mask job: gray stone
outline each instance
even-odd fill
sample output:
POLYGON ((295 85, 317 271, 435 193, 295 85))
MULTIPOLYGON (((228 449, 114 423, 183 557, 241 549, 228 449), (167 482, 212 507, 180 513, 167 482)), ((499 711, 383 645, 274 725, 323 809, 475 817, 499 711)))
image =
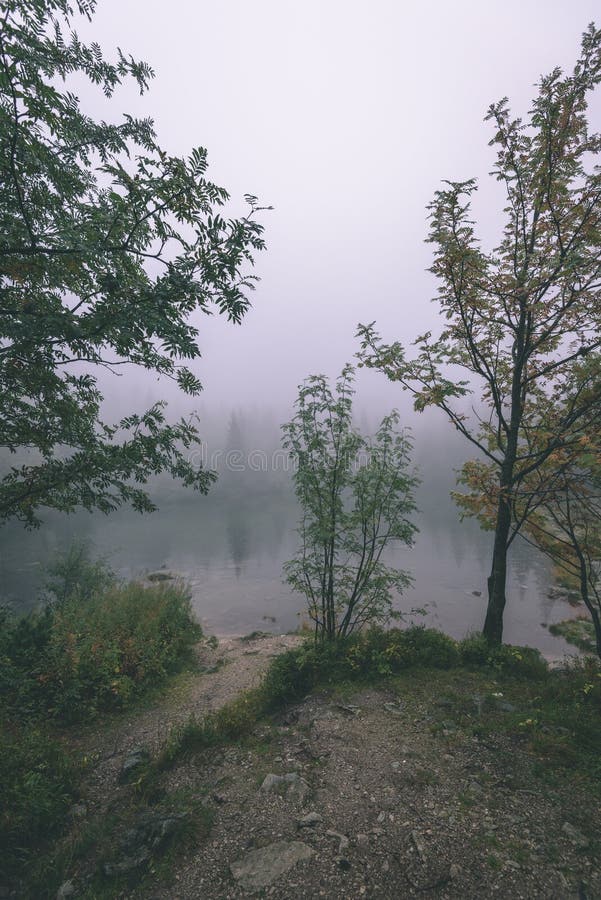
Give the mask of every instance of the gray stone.
POLYGON ((278 841, 267 846, 250 852, 243 857, 231 863, 230 868, 233 877, 244 890, 251 891, 258 891, 270 885, 300 862, 308 859, 313 856, 314 852, 312 848, 300 841, 278 841))
POLYGON ((339 833, 333 830, 328 830, 325 834, 329 837, 333 837, 339 841, 338 854, 342 855, 349 845, 349 840, 347 836, 339 833))
POLYGON ((400 702, 396 703, 389 702, 384 704, 384 709, 389 713, 393 715, 402 716, 403 712, 400 702))
POLYGON ((134 780, 150 759, 150 755, 147 749, 140 747, 129 751, 123 763, 119 776, 119 783, 128 783, 134 780))
POLYGON ((68 880, 62 884, 57 892, 56 896, 56 900, 65 900, 65 898, 72 897, 75 893, 75 888, 72 880, 68 880))
POLYGON ((567 821, 562 824, 562 832, 578 847, 582 849, 588 848, 590 843, 589 839, 577 828, 567 821))
POLYGON ((260 788, 262 791, 269 792, 280 786, 284 786, 287 790, 287 794, 295 794, 302 798, 309 792, 309 785, 305 779, 300 776, 298 772, 291 772, 283 775, 279 775, 271 773, 266 776, 260 788))
POLYGON ((313 827, 323 822, 322 816, 315 812, 311 812, 298 820, 298 827, 301 828, 313 827))
POLYGON ((175 576, 171 573, 162 571, 157 571, 159 572, 154 572, 147 575, 147 580, 153 582, 162 582, 174 580, 175 576))
POLYGON ((483 700, 482 696, 478 694, 472 695, 472 700, 476 709, 477 714, 479 717, 482 713, 483 704, 483 700))
POLYGON ((146 850, 144 850, 137 855, 132 857, 126 856, 115 862, 107 862, 103 864, 102 869, 105 876, 109 877, 113 877, 129 873, 146 865, 150 859, 150 853, 146 850))
POLYGON ((121 849, 127 856, 136 856, 145 850, 152 851, 158 850, 168 843, 181 829, 182 825, 189 816, 183 813, 162 814, 152 814, 143 816, 132 828, 127 830, 120 842, 121 849))
POLYGON ((356 837, 356 842, 358 846, 365 847, 369 845, 369 838, 367 834, 362 833, 358 833, 356 837))
POLYGON ((496 707, 501 711, 510 713, 516 711, 517 707, 508 701, 496 699, 496 707))
POLYGON ((88 811, 87 807, 85 803, 78 803, 71 807, 70 813, 73 818, 79 819, 83 818, 87 815, 88 811))
POLYGON ((476 781, 471 781, 466 788, 466 793, 473 795, 478 795, 482 794, 483 790, 482 786, 476 781))

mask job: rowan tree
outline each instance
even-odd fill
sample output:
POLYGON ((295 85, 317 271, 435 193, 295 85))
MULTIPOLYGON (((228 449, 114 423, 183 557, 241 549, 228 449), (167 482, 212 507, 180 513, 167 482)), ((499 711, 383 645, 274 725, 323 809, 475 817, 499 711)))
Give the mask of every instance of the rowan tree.
POLYGON ((336 641, 365 626, 383 623, 400 615, 392 606, 393 592, 400 592, 413 581, 408 573, 385 564, 385 550, 395 541, 411 546, 416 530, 409 517, 415 509, 413 490, 418 480, 410 470, 410 442, 407 434, 398 429, 398 415, 395 411, 384 417, 373 439, 362 436, 353 425, 352 404, 354 369, 345 365, 333 392, 324 376, 310 376, 300 388, 294 418, 283 427, 284 443, 295 465, 294 483, 302 514, 299 530, 301 546, 294 559, 284 565, 288 584, 306 597, 308 614, 314 625, 316 639, 336 641))
POLYGON ((430 236, 436 252, 431 270, 439 281, 437 301, 445 323, 436 338, 429 332, 414 341, 415 353, 409 357, 400 343, 384 344, 372 324, 359 327, 362 364, 379 369, 413 393, 417 411, 437 405, 480 455, 464 469, 463 478, 468 480, 484 459, 495 470, 495 490, 481 499, 493 505, 494 539, 484 634, 491 643, 501 642, 506 595, 507 553, 517 533, 512 516, 515 498, 525 480, 571 440, 575 429, 601 403, 601 385, 597 382, 580 394, 570 395, 574 366, 601 345, 601 175, 594 163, 601 147, 601 137, 588 131, 587 99, 601 79, 601 32, 591 24, 583 35, 581 53, 572 73, 566 75, 558 68, 542 78, 527 121, 510 116, 507 97, 489 108, 486 118, 495 128, 490 144, 497 149, 493 175, 502 184, 506 199, 505 224, 498 246, 487 252, 478 240, 470 209, 476 181, 446 182, 430 206, 430 236), (468 413, 465 396, 475 393, 478 405, 468 413))
POLYGON ((102 419, 98 372, 134 365, 174 380, 187 394, 196 395, 202 386, 184 362, 200 357, 194 313, 215 309, 237 324, 248 310, 254 256, 264 245, 256 198, 248 194, 249 214, 239 219, 222 215, 229 194, 207 179, 207 154, 203 148, 194 149, 187 158, 172 157, 159 146, 151 120, 126 115, 117 122, 96 121, 82 109, 72 89, 73 76, 88 78, 109 99, 124 80, 133 79, 143 93, 154 75, 150 67, 117 50, 114 61, 107 61, 96 42, 86 46, 70 28, 75 15, 92 17, 96 0, 4 0, 0 12, 0 447, 18 457, 0 481, 0 518, 16 517, 29 525, 38 524, 41 505, 69 511, 78 505, 107 511, 128 500, 140 511, 153 508, 143 486, 152 474, 164 471, 205 493, 214 475, 189 463, 186 450, 199 439, 193 420, 167 423, 162 402, 110 424, 102 419))

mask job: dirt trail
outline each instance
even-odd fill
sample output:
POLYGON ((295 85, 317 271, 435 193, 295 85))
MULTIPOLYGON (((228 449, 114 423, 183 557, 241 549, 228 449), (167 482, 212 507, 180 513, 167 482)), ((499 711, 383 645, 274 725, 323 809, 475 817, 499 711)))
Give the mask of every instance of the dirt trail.
MULTIPOLYGON (((527 710, 519 682, 502 697, 497 712, 483 714, 481 690, 496 691, 495 682, 485 682, 481 674, 452 670, 443 672, 411 672, 379 687, 318 692, 283 712, 275 722, 261 721, 249 741, 206 750, 181 759, 164 777, 164 789, 173 797, 186 793, 207 805, 213 819, 211 832, 183 845, 167 882, 150 868, 142 882, 113 896, 143 900, 239 900, 257 894, 279 900, 306 898, 396 900, 406 897, 464 900, 498 897, 514 900, 593 900, 601 897, 601 867, 597 832, 601 816, 600 801, 585 782, 537 774, 537 762, 523 737, 503 731, 504 710, 527 710)), ((82 736, 82 748, 93 747, 99 756, 84 791, 89 814, 102 817, 109 807, 127 799, 128 786, 118 786, 119 771, 128 752, 139 745, 156 752, 174 724, 216 709, 257 683, 273 657, 298 643, 295 636, 270 636, 249 640, 227 637, 214 650, 203 646, 199 663, 210 671, 179 681, 153 707, 115 721, 107 731, 82 736)))
POLYGON ((199 717, 224 705, 242 692, 257 685, 273 657, 298 644, 300 638, 290 635, 261 636, 253 640, 237 637, 222 638, 215 649, 203 643, 197 649, 201 674, 195 673, 182 683, 178 682, 175 689, 168 690, 154 706, 113 721, 109 728, 86 730, 76 742, 82 754, 91 756, 96 760, 84 790, 88 802, 93 806, 100 804, 112 791, 127 753, 138 747, 143 747, 153 754, 162 746, 173 726, 187 721, 191 715, 199 717))

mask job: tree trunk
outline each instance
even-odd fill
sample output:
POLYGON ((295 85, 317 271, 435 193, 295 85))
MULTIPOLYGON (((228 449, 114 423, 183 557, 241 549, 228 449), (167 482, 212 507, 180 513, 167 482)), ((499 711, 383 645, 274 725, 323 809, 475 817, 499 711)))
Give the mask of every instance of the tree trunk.
POLYGON ((488 579, 488 606, 483 631, 484 636, 491 645, 497 645, 502 643, 503 631, 503 616, 506 603, 506 585, 508 541, 511 524, 511 509, 506 496, 502 493, 500 497, 497 516, 491 573, 488 579))
MULTIPOLYGON (((589 611, 592 619, 594 628, 597 654, 601 661, 601 618, 599 615, 598 607, 591 598, 588 589, 589 581, 588 577, 589 573, 589 569, 585 557, 573 531, 572 532, 572 541, 579 563, 580 591, 582 600, 589 611)), ((596 588, 594 591, 598 598, 596 588)))
POLYGON ((511 396, 511 412, 503 463, 500 474, 499 492, 491 573, 488 579, 488 604, 483 633, 489 644, 497 645, 502 643, 503 631, 503 617, 506 601, 507 554, 512 521, 512 492, 515 486, 514 473, 517 456, 518 440, 524 409, 525 393, 522 379, 524 371, 525 355, 524 351, 527 331, 526 295, 520 290, 520 318, 513 350, 513 366, 511 396))

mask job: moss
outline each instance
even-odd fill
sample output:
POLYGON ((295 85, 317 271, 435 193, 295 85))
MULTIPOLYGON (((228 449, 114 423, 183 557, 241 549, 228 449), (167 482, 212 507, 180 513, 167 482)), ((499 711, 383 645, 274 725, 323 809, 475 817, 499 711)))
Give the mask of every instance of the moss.
POLYGON ((593 622, 589 619, 585 617, 579 617, 575 619, 569 619, 550 625, 549 630, 551 634, 562 637, 568 642, 587 653, 596 653, 596 642, 593 622))

